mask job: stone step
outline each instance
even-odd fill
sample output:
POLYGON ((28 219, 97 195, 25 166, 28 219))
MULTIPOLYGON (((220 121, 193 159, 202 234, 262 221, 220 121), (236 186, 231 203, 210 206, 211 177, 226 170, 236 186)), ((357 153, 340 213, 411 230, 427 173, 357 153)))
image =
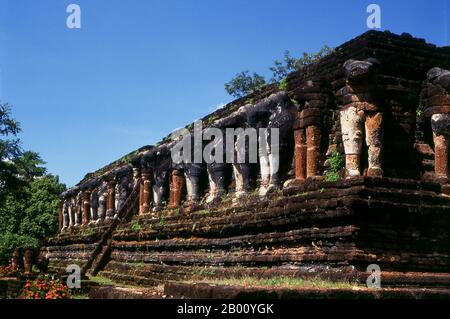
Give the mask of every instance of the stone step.
POLYGON ((203 299, 285 299, 450 299, 450 289, 432 289, 410 288, 394 288, 372 289, 362 288, 338 289, 304 288, 300 289, 284 288, 250 287, 218 285, 203 283, 179 283, 173 282, 167 283, 164 287, 164 294, 172 298, 203 299))
MULTIPOLYGON (((289 278, 307 280, 318 279, 333 283, 346 282, 353 282, 361 285, 365 285, 369 274, 364 271, 359 271, 351 267, 336 267, 316 266, 312 265, 300 267, 296 266, 266 267, 206 267, 184 266, 175 266, 156 264, 144 264, 122 263, 113 261, 107 266, 107 270, 100 272, 101 276, 123 283, 148 287, 161 284, 165 282, 172 281, 180 282, 187 281, 201 281, 231 279, 247 278, 248 277, 258 279, 283 278, 289 278)), ((383 287, 390 288, 402 287, 435 288, 450 288, 450 273, 422 273, 382 272, 381 279, 383 287)))
POLYGON ((108 286, 104 286, 91 289, 89 295, 89 299, 172 299, 165 295, 163 289, 159 288, 132 288, 108 286))

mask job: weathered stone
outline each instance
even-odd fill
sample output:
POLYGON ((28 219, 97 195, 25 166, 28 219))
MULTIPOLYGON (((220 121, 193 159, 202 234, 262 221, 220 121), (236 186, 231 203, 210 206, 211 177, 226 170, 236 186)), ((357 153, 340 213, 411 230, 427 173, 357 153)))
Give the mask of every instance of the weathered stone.
POLYGON ((182 199, 182 194, 184 186, 184 178, 182 172, 181 172, 177 170, 173 170, 172 172, 171 179, 171 185, 170 183, 171 190, 169 202, 168 209, 175 209, 180 208, 182 199))
POLYGON ((305 180, 307 177, 307 148, 305 131, 301 129, 295 131, 295 173, 296 179, 301 180, 305 180))
POLYGON ((115 207, 116 199, 115 201, 116 193, 116 182, 117 181, 113 180, 108 183, 108 191, 107 200, 106 215, 105 220, 110 221, 115 215, 115 207))
POLYGON ((149 172, 145 172, 141 174, 142 178, 142 179, 140 183, 140 195, 139 214, 145 214, 149 213, 150 209, 151 199, 151 182, 150 178, 151 174, 149 172))
POLYGON ((395 271, 450 272, 449 257, 448 152, 448 75, 444 69, 432 69, 425 80, 424 75, 432 67, 450 68, 447 49, 431 46, 420 40, 388 33, 370 32, 340 47, 327 57, 287 76, 288 92, 278 92, 277 85, 271 85, 233 103, 202 120, 223 131, 227 128, 257 128, 259 141, 270 142, 272 135, 259 132, 259 128, 280 128, 280 140, 275 145, 281 153, 277 159, 272 148, 256 154, 259 160, 250 164, 249 157, 252 152, 246 144, 239 149, 239 140, 234 140, 234 160, 240 150, 245 162, 221 165, 180 163, 172 162, 171 151, 178 139, 166 140, 160 146, 142 148, 130 156, 86 177, 80 184, 61 195, 64 232, 46 240, 41 253, 49 259, 49 270, 62 271, 69 263, 79 263, 84 270, 133 283, 152 285, 167 281, 192 278, 194 269, 242 268, 242 275, 267 266, 269 270, 301 267, 354 267, 360 270, 373 263, 379 264, 384 272, 395 271), (80 222, 80 190, 91 192, 91 209, 95 206, 94 194, 98 191, 98 219, 102 220, 102 199, 107 202, 110 223, 93 225, 93 234, 85 235, 82 229, 72 227, 80 222), (323 169, 331 170, 331 158, 323 165, 324 160, 336 152, 345 153, 347 179, 332 183, 322 182, 323 169), (153 210, 160 214, 141 214, 149 210, 151 199, 145 190, 151 187, 153 192, 153 210), (186 178, 187 197, 182 199, 184 178, 186 178), (285 187, 279 192, 272 192, 286 180, 285 187), (109 181, 107 197, 101 188, 109 181), (234 189, 233 199, 222 195, 234 189), (140 193, 135 183, 141 180, 140 193), (138 174, 152 172, 147 178, 138 174), (292 168, 292 152, 296 156, 292 168), (260 197, 251 195, 259 190, 260 197), (416 111, 420 103, 425 108, 416 111))
POLYGON ((88 191, 84 191, 82 195, 82 205, 83 203, 82 210, 82 215, 83 213, 82 219, 82 223, 83 225, 87 225, 89 223, 90 211, 90 201, 91 193, 88 191))

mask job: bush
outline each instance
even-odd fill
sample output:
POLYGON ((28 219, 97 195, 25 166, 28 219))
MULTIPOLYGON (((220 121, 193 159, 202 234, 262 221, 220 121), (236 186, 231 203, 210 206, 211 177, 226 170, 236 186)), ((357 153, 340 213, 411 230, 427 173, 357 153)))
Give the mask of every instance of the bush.
POLYGON ((71 299, 71 295, 70 291, 67 286, 63 285, 59 280, 53 278, 48 275, 43 275, 45 276, 40 276, 33 281, 27 280, 24 287, 19 296, 19 299, 71 299))
POLYGON ((279 83, 278 88, 279 86, 279 90, 284 91, 286 91, 288 87, 287 78, 283 78, 279 83))
POLYGON ((345 167, 345 161, 341 154, 338 152, 336 150, 328 160, 330 164, 330 170, 326 173, 324 177, 326 182, 335 182, 340 180, 340 174, 341 170, 345 167))
POLYGON ((228 93, 229 94, 236 98, 240 98, 256 91, 257 91, 267 84, 264 77, 256 73, 250 75, 248 71, 243 71, 235 76, 231 81, 225 84, 225 88, 228 93))
POLYGON ((131 225, 131 229, 136 232, 141 230, 141 227, 138 220, 134 220, 131 225))

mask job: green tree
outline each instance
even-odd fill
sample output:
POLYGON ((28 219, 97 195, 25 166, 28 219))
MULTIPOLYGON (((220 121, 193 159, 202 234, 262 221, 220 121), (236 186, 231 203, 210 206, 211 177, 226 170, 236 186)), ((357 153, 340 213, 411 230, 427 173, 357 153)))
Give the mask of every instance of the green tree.
POLYGON ((333 52, 333 49, 326 45, 325 45, 316 53, 311 54, 304 52, 301 57, 298 58, 292 57, 289 51, 285 51, 282 61, 276 59, 273 66, 269 68, 272 73, 272 77, 271 82, 279 82, 283 79, 290 73, 301 69, 308 65, 317 61, 323 58, 333 52))
POLYGON ((229 94, 236 98, 239 98, 254 92, 260 89, 265 85, 266 85, 266 81, 263 76, 256 73, 250 74, 249 71, 244 71, 239 73, 229 82, 225 84, 225 88, 228 93, 229 94))
MULTIPOLYGON (((312 54, 304 52, 301 57, 298 58, 292 57, 289 51, 285 51, 282 60, 275 60, 269 69, 272 73, 272 77, 268 83, 282 83, 280 89, 285 89, 286 83, 281 82, 286 79, 287 75, 321 59, 333 52, 333 49, 326 45, 324 45, 318 52, 312 54)), ((256 73, 250 74, 250 71, 244 71, 239 73, 229 82, 225 84, 226 91, 232 96, 236 98, 240 98, 256 91, 267 85, 267 82, 263 76, 256 73)))
POLYGON ((30 237, 40 239, 56 233, 58 224, 58 217, 56 213, 59 205, 59 195, 65 190, 65 186, 59 182, 59 178, 49 174, 34 180, 31 184, 29 189, 28 196, 23 218, 21 221, 20 226, 19 233, 30 237))
POLYGON ((6 263, 15 248, 37 248, 40 240, 55 233, 57 229, 57 219, 58 195, 65 190, 65 186, 59 182, 58 177, 47 174, 44 165, 45 163, 37 153, 29 151, 23 151, 20 146, 20 141, 17 136, 20 131, 20 124, 11 117, 11 107, 6 104, 0 104, 0 263, 6 263))
POLYGON ((17 186, 17 175, 15 169, 14 160, 18 158, 21 155, 22 151, 20 147, 20 141, 17 137, 21 130, 19 123, 11 117, 11 107, 7 104, 0 103, 0 204, 6 194, 6 193, 17 186))

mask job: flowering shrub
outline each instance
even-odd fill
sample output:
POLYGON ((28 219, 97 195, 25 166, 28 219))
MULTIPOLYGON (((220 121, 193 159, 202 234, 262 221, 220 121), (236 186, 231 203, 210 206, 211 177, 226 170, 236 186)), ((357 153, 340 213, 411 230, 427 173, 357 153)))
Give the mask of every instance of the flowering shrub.
POLYGON ((10 265, 8 266, 0 266, 0 278, 3 277, 16 277, 18 274, 18 270, 12 266, 10 265))
POLYGON ((40 276, 33 281, 27 280, 23 289, 20 294, 19 299, 70 299, 71 297, 70 290, 58 280, 47 275, 45 276, 40 276))

